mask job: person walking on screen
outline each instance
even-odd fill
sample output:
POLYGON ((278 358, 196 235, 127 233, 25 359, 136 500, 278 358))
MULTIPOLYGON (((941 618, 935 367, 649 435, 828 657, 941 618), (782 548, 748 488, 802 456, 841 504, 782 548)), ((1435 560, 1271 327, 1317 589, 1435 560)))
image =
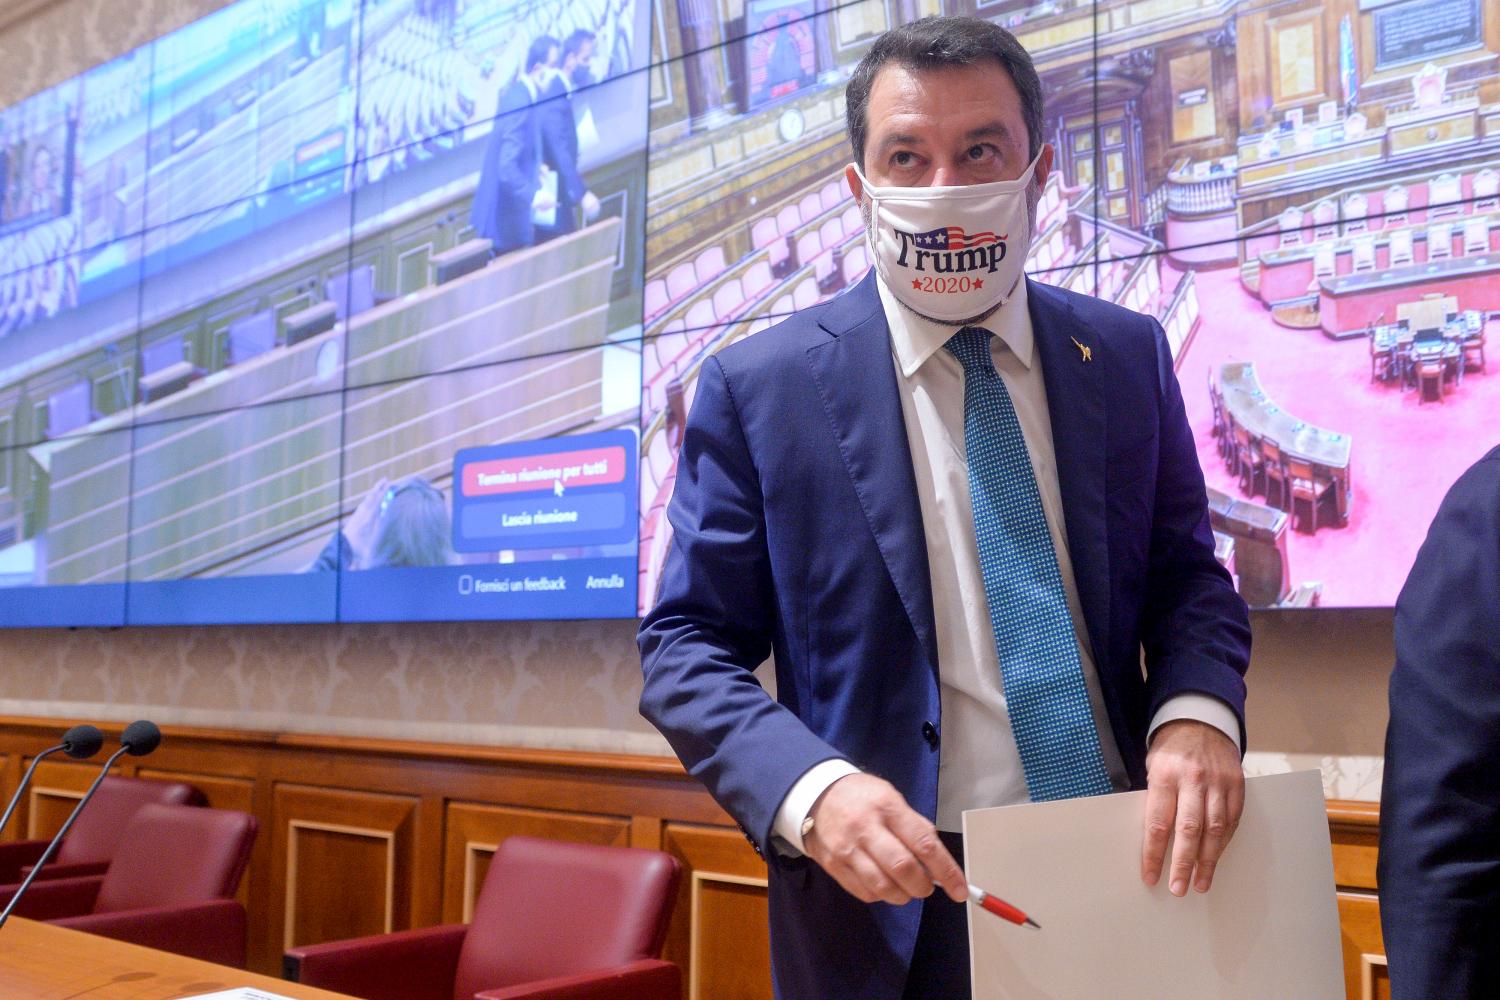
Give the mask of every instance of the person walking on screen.
POLYGON ((1021 272, 1054 150, 1042 140, 1042 89, 1030 57, 1009 32, 983 19, 928 18, 890 30, 874 42, 846 85, 847 126, 854 160, 844 174, 864 214, 875 270, 842 295, 705 358, 681 448, 659 599, 638 630, 645 679, 640 707, 768 861, 773 983, 781 999, 969 997, 960 815, 966 809, 1146 788, 1140 877, 1177 895, 1207 890, 1243 807, 1244 681, 1250 642, 1247 610, 1215 556, 1204 485, 1165 335, 1155 320, 1091 298, 1025 280, 1021 272), (778 698, 769 698, 751 671, 774 653, 778 698))
POLYGON ((471 210, 471 223, 479 236, 490 239, 497 255, 533 244, 536 235, 532 212, 550 210, 555 204, 543 190, 542 131, 536 104, 550 75, 558 44, 551 36, 541 35, 528 48, 523 69, 502 95, 482 164, 471 210))
POLYGON ((1397 602, 1394 626, 1396 660, 1389 687, 1390 708, 1381 797, 1378 873, 1381 918, 1392 996, 1398 1000, 1472 1000, 1500 997, 1500 736, 1500 522, 1500 448, 1495 448, 1461 477, 1444 499, 1397 602))
POLYGON ((543 161, 557 176, 557 188, 555 221, 551 226, 536 226, 536 240, 540 242, 573 232, 578 226, 578 213, 581 209, 585 224, 598 216, 600 201, 589 189, 579 170, 579 139, 572 97, 572 71, 576 68, 580 46, 586 43, 592 46, 593 34, 586 32, 574 32, 563 47, 561 63, 553 66, 541 93, 542 101, 536 110, 542 139, 543 161))

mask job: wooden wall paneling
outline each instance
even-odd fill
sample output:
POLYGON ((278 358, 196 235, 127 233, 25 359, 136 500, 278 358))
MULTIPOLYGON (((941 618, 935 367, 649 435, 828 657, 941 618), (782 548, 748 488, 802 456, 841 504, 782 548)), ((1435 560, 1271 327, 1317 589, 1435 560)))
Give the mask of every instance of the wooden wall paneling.
MULTIPOLYGON (((21 755, 16 753, 0 753, 0 801, 8 802, 15 791, 24 772, 24 765, 21 755)), ((5 830, 0 828, 0 840, 19 839, 24 829, 23 809, 19 807, 5 830)))
POLYGON ((663 828, 663 849, 677 856, 685 869, 663 956, 684 968, 686 1000, 768 1000, 772 997, 766 895, 766 867, 737 829, 668 823, 663 828))
POLYGON ((274 791, 273 863, 284 875, 280 940, 283 948, 404 929, 410 926, 416 798, 341 789, 281 784, 274 791))
POLYGON ((1392 995, 1386 959, 1384 955, 1373 955, 1367 954, 1361 956, 1361 1000, 1391 1000, 1392 995))
MULTIPOLYGON (((622 755, 168 727, 163 748, 149 759, 124 758, 124 773, 150 777, 179 777, 201 786, 216 806, 249 809, 262 823, 247 879, 251 969, 278 975, 284 944, 430 924, 463 916, 463 886, 480 884, 489 843, 522 832, 660 848, 676 855, 686 868, 663 957, 681 965, 690 997, 762 1000, 770 995, 763 863, 707 793, 672 760, 622 755), (296 847, 296 872, 288 863, 296 847)), ((1385 978, 1373 876, 1379 809, 1373 804, 1329 802, 1349 996, 1384 996, 1385 978)), ((0 758, 13 786, 30 756, 56 741, 56 720, 0 716, 0 758)), ((97 765, 48 761, 37 770, 57 823, 97 772, 97 765)), ((120 723, 97 723, 117 745, 120 723)), ((11 824, 10 837, 24 834, 25 826, 11 824)))
POLYGON ((172 770, 143 766, 136 770, 133 777, 152 780, 187 783, 202 791, 207 800, 207 804, 210 808, 235 810, 254 814, 254 780, 242 777, 215 775, 194 771, 172 770))
POLYGON ((1346 990, 1348 1000, 1362 1000, 1366 997, 1365 984, 1369 978, 1373 989, 1379 989, 1373 969, 1365 971, 1375 963, 1382 967, 1379 979, 1383 979, 1384 950, 1377 898, 1369 893, 1338 892, 1338 899, 1346 990))
POLYGON ((507 837, 519 835, 593 844, 629 846, 632 822, 629 816, 610 816, 462 802, 455 802, 448 805, 442 878, 442 918, 444 922, 468 922, 495 849, 507 837))
POLYGON ((1279 112, 1288 108, 1315 104, 1327 97, 1329 73, 1326 64, 1328 48, 1326 27, 1321 7, 1274 16, 1267 21, 1268 73, 1273 109, 1279 112))
POLYGON ((412 927, 431 926, 442 922, 444 882, 441 876, 443 861, 447 798, 440 793, 429 791, 421 796, 416 815, 410 921, 412 927), (418 878, 415 873, 428 873, 418 878))
POLYGON ((631 818, 630 845, 639 848, 659 850, 662 848, 662 840, 664 825, 663 821, 660 817, 652 816, 635 816, 631 818))
POLYGON ((1376 869, 1378 853, 1379 827, 1379 807, 1377 803, 1348 802, 1329 802, 1328 807, 1336 885, 1340 888, 1374 892, 1377 888, 1376 869))
MULTIPOLYGON (((42 839, 52 837, 62 825, 90 785, 98 776, 102 762, 65 763, 49 758, 39 764, 22 806, 17 808, 19 813, 24 808, 25 814, 22 828, 25 832, 23 839, 42 839)), ((117 766, 110 773, 119 774, 121 769, 117 766)), ((30 766, 31 760, 29 756, 25 759, 26 766, 30 766)))

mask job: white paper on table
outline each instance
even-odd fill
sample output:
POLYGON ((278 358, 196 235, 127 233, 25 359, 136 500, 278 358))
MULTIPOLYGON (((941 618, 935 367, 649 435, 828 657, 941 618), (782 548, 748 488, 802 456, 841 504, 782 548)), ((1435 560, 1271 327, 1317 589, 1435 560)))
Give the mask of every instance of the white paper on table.
POLYGON ((1319 772, 1303 771, 1247 779, 1245 812, 1207 893, 1175 898, 1168 892, 1170 848, 1159 885, 1146 888, 1139 875, 1145 791, 972 811, 963 814, 967 874, 971 882, 1022 909, 1042 926, 1040 930, 1014 925, 968 904, 973 1000, 1064 1000, 1104 996, 1166 1000, 1341 1000, 1344 993, 1340 934, 1328 823, 1319 772))
POLYGON ((294 1000, 286 996, 248 987, 181 998, 181 1000, 294 1000))

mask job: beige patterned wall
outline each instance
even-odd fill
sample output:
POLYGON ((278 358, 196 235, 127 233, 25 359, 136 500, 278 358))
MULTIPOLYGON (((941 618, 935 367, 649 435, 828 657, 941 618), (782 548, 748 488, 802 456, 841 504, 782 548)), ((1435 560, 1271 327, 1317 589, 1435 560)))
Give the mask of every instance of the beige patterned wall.
MULTIPOLYGON (((440 624, 0 631, 0 714, 127 719, 149 714, 161 722, 528 746, 666 753, 666 744, 638 717, 639 669, 631 622, 440 624)), ((1390 612, 1315 611, 1293 614, 1258 614, 1254 620, 1256 649, 1250 679, 1251 770, 1262 771, 1321 765, 1330 795, 1374 799, 1385 721, 1385 684, 1392 658, 1390 612)), ((225 5, 224 0, 0 0, 0 107, 11 103, 225 5)))

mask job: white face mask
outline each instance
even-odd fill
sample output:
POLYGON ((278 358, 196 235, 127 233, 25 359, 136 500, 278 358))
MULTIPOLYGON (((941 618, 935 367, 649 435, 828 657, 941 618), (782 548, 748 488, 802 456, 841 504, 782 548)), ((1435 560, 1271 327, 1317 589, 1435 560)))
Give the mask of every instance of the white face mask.
POLYGON ((1014 180, 963 186, 923 187, 876 187, 855 167, 870 205, 867 235, 877 272, 897 299, 919 314, 940 321, 958 323, 983 316, 1008 301, 1020 281, 1031 238, 1027 191, 1041 154, 1014 180))

